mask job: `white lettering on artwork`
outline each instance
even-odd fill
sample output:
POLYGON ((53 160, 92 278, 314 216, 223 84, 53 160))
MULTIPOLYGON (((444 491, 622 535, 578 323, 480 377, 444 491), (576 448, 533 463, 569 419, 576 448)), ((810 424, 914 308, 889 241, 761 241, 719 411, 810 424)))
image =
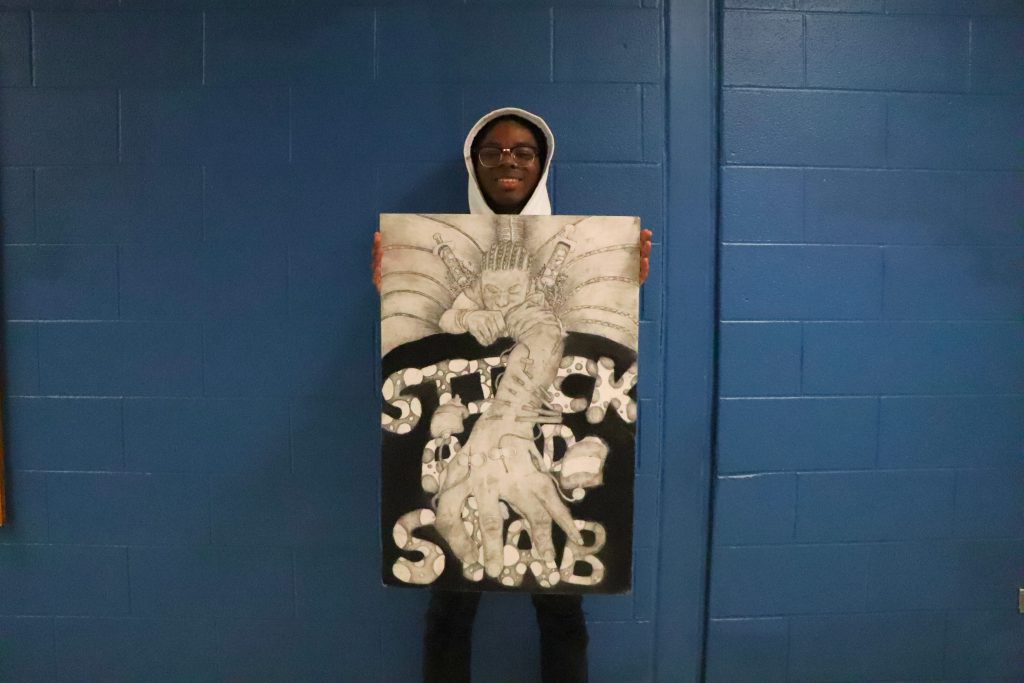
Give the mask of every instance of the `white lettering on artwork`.
MULTIPOLYGON (((464 402, 470 414, 483 413, 490 405, 495 393, 491 370, 504 366, 502 357, 489 357, 478 360, 451 359, 421 368, 408 368, 394 372, 383 383, 382 396, 387 404, 399 412, 397 416, 382 411, 381 418, 382 428, 395 434, 407 434, 415 428, 423 414, 422 403, 417 397, 405 394, 408 388, 425 384, 434 384, 441 406, 453 400, 452 381, 462 377, 477 376, 483 399, 464 402)), ((614 363, 611 359, 603 357, 596 361, 580 356, 566 356, 562 359, 551 393, 550 404, 564 414, 576 413, 585 411, 588 422, 596 424, 602 421, 609 409, 616 411, 624 422, 632 423, 636 421, 637 409, 636 402, 628 394, 637 383, 637 367, 635 363, 618 378, 614 377, 614 363), (595 380, 590 397, 569 397, 561 391, 564 381, 572 375, 580 375, 595 380)))

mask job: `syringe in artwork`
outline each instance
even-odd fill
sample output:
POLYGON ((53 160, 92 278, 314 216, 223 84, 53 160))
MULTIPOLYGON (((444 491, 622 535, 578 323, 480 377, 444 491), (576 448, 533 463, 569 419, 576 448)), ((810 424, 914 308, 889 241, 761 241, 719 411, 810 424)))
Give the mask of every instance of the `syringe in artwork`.
POLYGON ((437 245, 435 252, 445 265, 454 281, 460 289, 464 289, 471 283, 473 278, 471 273, 459 259, 451 248, 448 243, 444 242, 440 233, 436 233, 432 236, 437 245))
POLYGON ((539 283, 546 288, 553 288, 557 280, 558 275, 568 255, 575 245, 575 242, 571 239, 574 229, 574 225, 569 224, 564 227, 559 236, 554 248, 539 277, 539 283))

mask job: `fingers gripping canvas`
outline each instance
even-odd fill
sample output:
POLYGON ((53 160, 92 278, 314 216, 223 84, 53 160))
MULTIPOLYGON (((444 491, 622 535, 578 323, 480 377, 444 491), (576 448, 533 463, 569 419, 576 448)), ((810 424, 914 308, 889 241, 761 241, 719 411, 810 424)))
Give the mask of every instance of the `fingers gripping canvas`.
POLYGON ((637 217, 382 214, 381 322, 382 386, 382 579, 389 585, 432 586, 453 590, 517 590, 534 592, 621 593, 630 589, 638 337, 638 221, 637 217))

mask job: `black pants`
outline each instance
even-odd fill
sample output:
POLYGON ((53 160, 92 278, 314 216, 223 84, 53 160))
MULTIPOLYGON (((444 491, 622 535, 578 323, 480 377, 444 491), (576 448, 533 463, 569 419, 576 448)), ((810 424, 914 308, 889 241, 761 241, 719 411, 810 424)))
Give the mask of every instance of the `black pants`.
MULTIPOLYGON (((426 618, 423 660, 423 683, 470 683, 471 638, 473 624, 481 594, 477 592, 459 592, 435 590, 432 594, 426 618)), ((584 683, 588 680, 586 654, 588 638, 580 595, 532 594, 540 631, 542 683, 584 683)))

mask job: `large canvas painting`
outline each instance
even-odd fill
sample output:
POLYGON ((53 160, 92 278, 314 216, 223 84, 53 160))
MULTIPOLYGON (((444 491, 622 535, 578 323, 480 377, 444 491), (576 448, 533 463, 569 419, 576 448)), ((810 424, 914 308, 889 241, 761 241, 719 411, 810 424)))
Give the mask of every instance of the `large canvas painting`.
POLYGON ((595 593, 621 593, 630 590, 634 465, 637 416, 638 280, 639 219, 633 217, 385 214, 381 216, 382 249, 381 320, 382 387, 382 574, 385 584, 467 590, 595 593))

